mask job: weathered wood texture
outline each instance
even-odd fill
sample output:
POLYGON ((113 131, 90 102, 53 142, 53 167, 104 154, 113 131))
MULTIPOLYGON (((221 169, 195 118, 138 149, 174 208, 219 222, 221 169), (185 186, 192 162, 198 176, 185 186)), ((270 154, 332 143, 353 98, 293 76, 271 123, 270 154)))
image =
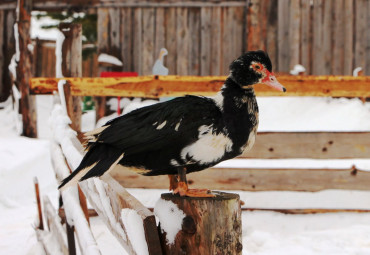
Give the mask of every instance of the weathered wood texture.
POLYGON ((17 83, 19 84, 21 95, 21 100, 20 102, 22 117, 23 128, 22 133, 25 136, 34 138, 37 137, 37 127, 36 104, 35 97, 30 95, 29 88, 29 80, 32 76, 32 53, 28 49, 28 45, 31 44, 30 33, 32 0, 18 0, 17 21, 17 25, 19 36, 19 61, 16 69, 17 77, 17 83))
MULTIPOLYGON (((62 47, 62 72, 63 76, 68 77, 82 77, 82 24, 61 24, 60 29, 65 37, 62 47)), ((68 114, 72 121, 71 126, 75 131, 80 132, 81 128, 81 117, 82 113, 81 104, 81 98, 77 96, 73 96, 71 97, 69 92, 70 90, 68 86, 64 86, 68 89, 66 95, 68 100, 71 100, 66 104, 68 107, 68 114)))
MULTIPOLYGON (((252 169, 247 166, 244 168, 213 168, 195 173, 189 173, 187 177, 191 188, 207 188, 213 190, 232 190, 255 191, 303 191, 314 192, 329 189, 360 190, 369 190, 370 172, 353 169, 278 169, 271 168, 267 169, 258 168, 252 169)), ((127 188, 141 188, 168 189, 168 176, 156 176, 154 177, 142 176, 123 168, 119 167, 112 172, 112 177, 116 179, 121 185, 127 188)))
MULTIPOLYGON (((187 94, 211 96, 216 94, 225 81, 226 76, 208 76, 204 77, 194 76, 143 76, 139 77, 107 78, 65 78, 71 85, 72 95, 81 96, 89 95, 100 96, 116 96, 156 98, 166 96, 182 96, 187 94)), ((328 96, 337 97, 370 97, 370 77, 334 76, 278 76, 278 80, 288 89, 286 93, 278 92, 265 85, 256 85, 255 88, 257 96, 319 96, 324 97, 328 96)), ((31 81, 31 92, 35 94, 50 94, 57 89, 57 83, 59 79, 49 78, 33 78, 31 81)))
POLYGON ((4 39, 4 43, 3 48, 4 52, 3 77, 3 84, 1 85, 3 89, 4 94, 4 97, 10 93, 11 87, 15 78, 16 77, 12 77, 9 71, 8 67, 15 52, 15 48, 14 27, 16 16, 15 11, 11 10, 7 11, 6 10, 4 26, 0 28, 0 32, 3 28, 4 39))
MULTIPOLYGON (((56 75, 55 68, 56 62, 55 47, 55 41, 45 40, 41 40, 37 39, 32 42, 35 46, 34 55, 36 63, 35 63, 35 77, 55 77, 56 75)), ((98 68, 97 53, 91 53, 86 59, 82 59, 82 77, 98 77, 98 68)), ((85 49, 91 47, 91 45, 82 45, 82 49, 85 49)))
MULTIPOLYGON (((207 1, 100 1, 96 0, 62 1, 34 1, 34 9, 53 9, 65 6, 78 6, 87 2, 84 6, 98 7, 98 48, 117 57, 123 61, 122 71, 135 71, 142 75, 151 74, 151 69, 160 48, 166 47, 169 52, 164 64, 170 69, 169 73, 175 75, 226 75, 231 61, 247 50, 266 49, 270 55, 275 71, 287 72, 296 64, 303 64, 306 68, 307 74, 322 75, 334 74, 343 75, 350 75, 355 67, 360 66, 364 68, 366 76, 370 74, 370 49, 369 44, 370 32, 368 28, 370 13, 369 0, 316 0, 312 1, 300 0, 207 1)), ((9 3, 2 5, 10 8, 9 3)))
MULTIPOLYGON (((9 95, 10 91, 10 88, 8 88, 8 92, 6 93, 4 90, 3 80, 4 72, 4 51, 2 50, 4 46, 4 31, 3 31, 0 29, 0 102, 5 101, 9 95), (1 34, 2 31, 3 33, 1 34)), ((5 16, 4 18, 5 11, 1 10, 0 11, 0 27, 3 28, 4 26, 5 16)))
POLYGON ((240 158, 258 158, 262 159, 275 158, 291 158, 331 159, 360 158, 368 159, 370 154, 370 132, 262 132, 257 135, 256 141, 251 151, 247 152, 240 156, 240 158))
POLYGON ((168 193, 161 195, 161 199, 174 203, 185 215, 183 219, 181 229, 177 234, 175 238, 174 244, 168 244, 166 240, 166 232, 161 231, 161 238, 164 254, 177 254, 200 255, 223 254, 242 254, 242 235, 241 212, 239 195, 229 193, 217 192, 215 198, 201 198, 181 197, 168 193))

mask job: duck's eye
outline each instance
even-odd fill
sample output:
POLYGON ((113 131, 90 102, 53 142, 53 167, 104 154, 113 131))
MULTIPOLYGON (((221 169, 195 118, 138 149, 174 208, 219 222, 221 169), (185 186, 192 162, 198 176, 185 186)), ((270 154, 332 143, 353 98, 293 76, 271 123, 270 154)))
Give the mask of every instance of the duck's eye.
POLYGON ((256 63, 252 65, 252 67, 255 71, 260 72, 264 69, 263 68, 262 64, 258 63, 256 63))

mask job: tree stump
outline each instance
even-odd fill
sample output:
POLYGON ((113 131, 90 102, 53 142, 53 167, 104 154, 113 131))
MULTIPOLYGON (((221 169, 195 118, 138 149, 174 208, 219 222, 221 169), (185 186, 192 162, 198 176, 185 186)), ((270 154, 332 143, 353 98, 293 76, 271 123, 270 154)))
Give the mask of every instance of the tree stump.
POLYGON ((242 254, 242 235, 241 214, 240 199, 238 194, 219 192, 214 192, 217 197, 209 198, 182 197, 168 193, 162 194, 161 199, 157 202, 155 213, 158 217, 160 221, 160 236, 162 247, 164 254, 211 255, 242 254))

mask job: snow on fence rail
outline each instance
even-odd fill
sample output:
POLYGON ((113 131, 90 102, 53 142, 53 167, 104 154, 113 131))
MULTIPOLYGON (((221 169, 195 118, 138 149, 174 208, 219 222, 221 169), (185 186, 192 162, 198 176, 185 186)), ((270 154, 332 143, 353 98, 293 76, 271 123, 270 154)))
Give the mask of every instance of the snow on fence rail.
MULTIPOLYGON (((135 198, 131 195, 113 179, 107 176, 104 181, 97 178, 90 179, 81 183, 80 186, 94 208, 110 230, 124 248, 131 254, 161 254, 161 249, 154 215, 135 198)), ((70 121, 61 105, 56 104, 53 110, 50 120, 55 141, 52 146, 52 155, 54 168, 59 181, 68 176, 69 172, 68 168, 75 169, 83 158, 82 147, 76 136, 76 132, 69 127, 70 121)), ((76 187, 72 187, 62 192, 62 195, 67 219, 71 225, 75 225, 78 238, 83 254, 101 254, 92 235, 82 210, 79 204, 78 195, 76 187)))

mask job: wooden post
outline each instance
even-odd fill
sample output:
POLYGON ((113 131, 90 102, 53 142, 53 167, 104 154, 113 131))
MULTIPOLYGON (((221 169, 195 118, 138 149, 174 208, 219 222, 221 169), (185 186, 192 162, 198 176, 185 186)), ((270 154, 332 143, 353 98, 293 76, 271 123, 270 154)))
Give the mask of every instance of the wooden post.
MULTIPOLYGON (((217 192, 215 198, 201 198, 181 197, 168 193, 160 195, 162 200, 173 202, 185 215, 182 221, 181 230, 177 233, 173 244, 169 244, 166 238, 167 233, 161 228, 160 235, 161 241, 164 254, 210 255, 217 254, 242 254, 242 235, 241 214, 240 199, 238 194, 217 192)), ((163 207, 157 210, 165 210, 163 207)), ((172 211, 173 207, 168 209, 172 211)))
POLYGON ((41 206, 41 201, 40 196, 39 185, 37 177, 35 177, 34 180, 35 189, 37 205, 38 209, 39 223, 38 229, 43 230, 44 230, 43 221, 42 211, 41 206))
POLYGON ((71 226, 69 225, 67 219, 66 221, 66 227, 67 239, 68 245, 69 255, 76 255, 76 247, 74 233, 74 226, 71 226))
POLYGON ((4 31, 6 28, 4 22, 5 18, 4 17, 5 12, 4 10, 0 10, 0 54, 0 102, 2 102, 6 100, 8 98, 10 90, 8 91, 4 91, 4 85, 6 85, 2 82, 4 81, 3 74, 4 69, 5 71, 4 64, 4 50, 3 52, 4 46, 4 40, 5 42, 4 33, 5 35, 4 31))
MULTIPOLYGON (((62 48, 62 72, 64 76, 69 77, 82 77, 82 24, 70 24, 62 23, 59 27, 63 33, 65 37, 62 48)), ((81 104, 81 98, 77 96, 71 96, 71 90, 70 85, 68 82, 64 86, 64 91, 67 110, 68 115, 72 121, 71 128, 77 131, 80 142, 82 138, 81 127, 81 117, 82 113, 81 104)), ((87 205, 86 198, 79 187, 78 187, 80 202, 83 211, 88 222, 89 222, 89 218, 87 205)), ((66 230, 71 231, 70 228, 66 230)))
POLYGON ((37 138, 36 109, 36 104, 34 96, 30 96, 29 89, 29 80, 32 76, 32 54, 29 50, 27 46, 31 44, 30 33, 30 25, 32 5, 32 0, 18 0, 17 14, 18 12, 17 20, 19 40, 19 59, 18 64, 16 69, 17 75, 17 80, 20 88, 21 94, 21 108, 23 124, 23 130, 22 134, 28 137, 37 138))
MULTIPOLYGON (((68 77, 82 77, 82 24, 70 24, 62 23, 59 27, 65 37, 62 48, 62 70, 63 76, 68 77)), ((82 112, 81 105, 81 101, 80 97, 75 97, 75 96, 71 98, 71 110, 68 114, 72 121, 71 128, 79 133, 81 129, 81 118, 82 112)))

